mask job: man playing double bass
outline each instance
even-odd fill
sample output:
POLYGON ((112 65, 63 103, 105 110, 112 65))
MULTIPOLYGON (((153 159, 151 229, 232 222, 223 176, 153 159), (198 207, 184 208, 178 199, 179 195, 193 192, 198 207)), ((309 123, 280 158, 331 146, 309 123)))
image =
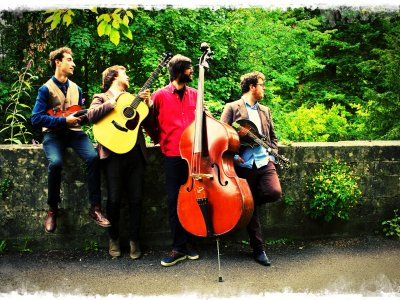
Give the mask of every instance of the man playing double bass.
MULTIPOLYGON (((241 147, 240 154, 235 156, 235 169, 238 176, 247 180, 251 190, 254 202, 254 213, 249 223, 246 228, 250 239, 250 246, 252 247, 254 258, 260 264, 266 266, 270 266, 270 261, 265 252, 265 247, 259 215, 260 205, 279 200, 283 194, 274 161, 274 157, 270 155, 264 147, 260 146, 252 147, 241 147)), ((242 76, 240 82, 242 93, 241 99, 226 104, 221 116, 221 121, 230 125, 239 120, 250 120, 255 124, 260 134, 266 137, 266 141, 273 150, 277 151, 277 138, 274 129, 270 109, 258 102, 264 97, 264 86, 265 76, 260 72, 255 71, 242 76)))
POLYGON ((193 260, 199 258, 199 254, 190 247, 191 234, 186 231, 182 226, 179 220, 177 212, 177 205, 180 186, 185 183, 188 177, 188 164, 181 156, 179 147, 179 143, 183 132, 195 119, 195 113, 197 94, 197 90, 186 85, 192 81, 193 68, 191 59, 177 53, 170 61, 168 66, 170 81, 168 85, 152 94, 153 105, 151 111, 151 119, 150 134, 155 144, 159 143, 162 152, 165 157, 165 169, 168 212, 169 223, 172 235, 172 249, 161 261, 161 265, 168 267, 174 265, 178 262, 188 258, 193 260))

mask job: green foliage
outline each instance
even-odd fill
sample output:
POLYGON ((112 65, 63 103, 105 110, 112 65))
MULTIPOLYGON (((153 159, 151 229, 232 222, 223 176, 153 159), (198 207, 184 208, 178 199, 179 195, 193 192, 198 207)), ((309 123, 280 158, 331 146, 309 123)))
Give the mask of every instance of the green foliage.
POLYGON ((29 92, 32 90, 31 81, 36 77, 30 72, 33 62, 29 61, 28 65, 20 71, 14 69, 13 72, 18 79, 11 87, 9 103, 5 110, 4 122, 0 131, 5 137, 2 142, 8 142, 12 144, 20 144, 29 142, 29 137, 33 135, 27 128, 31 107, 25 104, 26 100, 24 98, 29 98, 30 96, 29 92))
POLYGON ((11 191, 13 187, 13 183, 9 178, 5 178, 0 181, 0 199, 3 200, 8 196, 11 191))
MULTIPOLYGON (((99 37, 105 36, 109 36, 110 41, 117 46, 120 42, 121 33, 129 39, 132 40, 133 35, 129 27, 130 19, 133 19, 133 14, 131 10, 124 10, 119 8, 112 11, 108 11, 104 13, 97 17, 97 33, 99 37)), ((50 27, 52 31, 58 26, 64 24, 67 28, 72 22, 73 18, 75 15, 74 11, 67 9, 59 9, 57 10, 49 10, 43 13, 46 14, 50 14, 44 22, 45 23, 51 23, 50 27)), ((91 11, 97 14, 98 12, 96 7, 91 11)))
POLYGON ((115 9, 113 12, 102 14, 97 18, 98 25, 97 32, 100 37, 104 35, 109 36, 110 40, 113 44, 118 45, 120 41, 120 37, 121 33, 129 39, 132 40, 133 36, 131 31, 129 28, 129 24, 130 20, 128 19, 133 19, 133 13, 129 10, 115 9))
POLYGON ((93 124, 84 124, 82 127, 82 129, 87 135, 92 142, 94 143, 98 142, 95 139, 94 134, 93 136, 93 132, 92 130, 93 124))
POLYGON ((293 206, 295 201, 291 196, 285 195, 282 198, 283 203, 284 203, 288 206, 293 206))
POLYGON ((394 212, 394 216, 392 219, 384 221, 381 223, 383 226, 383 231, 385 235, 389 237, 393 237, 400 238, 400 215, 398 215, 398 209, 395 209, 394 212))
POLYGON ((62 9, 64 10, 58 9, 60 10, 49 10, 44 13, 45 14, 52 14, 43 22, 46 23, 51 23, 50 26, 51 30, 54 30, 60 23, 66 25, 67 28, 70 24, 71 24, 73 16, 75 15, 73 11, 69 9, 62 9))
POLYGON ((310 198, 306 212, 314 219, 321 219, 328 223, 334 218, 338 218, 344 220, 348 220, 350 211, 353 207, 359 203, 361 196, 361 192, 358 186, 357 180, 359 179, 350 169, 345 162, 342 162, 336 159, 333 159, 325 163, 318 172, 309 179, 308 179, 306 187, 307 193, 310 198))
POLYGON ((0 243, 0 254, 4 253, 6 249, 7 245, 5 240, 1 240, 0 243))
POLYGON ((21 253, 29 253, 33 252, 31 248, 29 248, 29 243, 31 240, 31 239, 27 237, 20 241, 14 244, 14 249, 21 253))
POLYGON ((268 240, 264 243, 267 243, 265 244, 269 246, 278 245, 288 245, 293 244, 293 240, 291 240, 286 238, 282 238, 280 239, 272 240, 268 240))
POLYGON ((373 139, 377 139, 396 140, 400 139, 400 122, 397 121, 400 114, 400 83, 398 79, 400 70, 400 25, 397 24, 391 27, 385 38, 389 46, 384 49, 373 49, 372 53, 376 55, 377 59, 368 61, 363 64, 366 68, 366 73, 376 77, 376 81, 374 86, 369 86, 364 89, 364 96, 368 101, 366 106, 371 116, 366 120, 366 125, 370 133, 369 137, 373 139))
POLYGON ((97 241, 91 240, 85 240, 84 243, 83 247, 84 251, 89 252, 97 252, 99 249, 99 245, 97 241))
MULTIPOLYGON (((160 10, 95 8, 91 10, 65 9, 46 11, 1 12, 0 34, 2 38, 2 58, 0 67, 2 88, 0 92, 0 118, 5 120, 4 111, 10 102, 11 87, 14 79, 10 69, 22 70, 26 60, 33 59, 36 68, 31 71, 41 79, 32 79, 30 97, 23 100, 22 104, 32 107, 37 87, 53 74, 47 62, 49 52, 63 45, 73 48, 76 68, 72 79, 81 86, 88 108, 94 93, 100 92, 101 72, 110 65, 124 65, 130 78, 130 92, 137 92, 158 63, 158 59, 163 52, 179 53, 192 58, 195 67, 201 53, 199 49, 201 42, 207 41, 215 53, 205 77, 205 103, 214 117, 219 118, 225 103, 238 99, 241 95, 239 83, 242 74, 256 70, 263 72, 267 77, 264 104, 271 106, 276 130, 281 141, 329 141, 363 139, 399 139, 399 84, 398 77, 400 62, 398 13, 382 12, 344 8, 328 10, 300 8, 283 10, 268 10, 259 8, 239 9, 176 9, 168 7, 160 10)), ((151 87, 152 92, 170 82, 165 68, 151 87)), ((191 87, 197 87, 197 79, 195 75, 191 87)), ((9 137, 9 132, 3 132, 3 136, 9 137)))
POLYGON ((294 112, 277 116, 276 127, 280 138, 296 141, 313 142, 319 141, 323 142, 330 141, 337 141, 345 138, 348 130, 348 125, 346 117, 348 114, 343 106, 339 105, 333 105, 329 110, 322 104, 315 104, 311 109, 303 105, 294 112))

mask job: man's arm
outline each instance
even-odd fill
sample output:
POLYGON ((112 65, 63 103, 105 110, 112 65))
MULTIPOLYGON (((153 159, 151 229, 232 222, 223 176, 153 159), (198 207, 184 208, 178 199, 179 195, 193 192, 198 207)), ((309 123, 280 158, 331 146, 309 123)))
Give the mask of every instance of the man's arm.
POLYGON ((89 122, 95 123, 97 122, 103 117, 113 110, 116 104, 116 102, 115 97, 106 102, 104 99, 104 95, 102 94, 95 94, 92 101, 89 109, 88 110, 87 115, 89 122))
POLYGON ((38 89, 38 95, 36 99, 35 105, 32 111, 31 120, 32 125, 36 126, 47 127, 55 127, 61 125, 66 125, 66 117, 52 116, 46 113, 48 109, 49 89, 44 85, 38 89))
POLYGON ((221 115, 220 121, 221 121, 227 124, 232 125, 233 121, 233 112, 232 105, 229 103, 228 102, 225 106, 221 115))

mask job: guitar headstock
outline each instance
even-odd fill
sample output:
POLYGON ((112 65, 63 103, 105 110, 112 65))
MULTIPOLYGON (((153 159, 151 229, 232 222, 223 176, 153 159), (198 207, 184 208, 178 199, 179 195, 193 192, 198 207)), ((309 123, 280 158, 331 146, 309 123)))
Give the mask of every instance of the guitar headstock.
POLYGON ((277 163, 282 169, 286 169, 286 170, 290 168, 291 167, 289 159, 282 155, 279 155, 278 159, 277 157, 277 163))
POLYGON ((167 52, 163 53, 163 54, 160 59, 160 66, 163 67, 167 65, 173 56, 174 55, 170 52, 167 52))

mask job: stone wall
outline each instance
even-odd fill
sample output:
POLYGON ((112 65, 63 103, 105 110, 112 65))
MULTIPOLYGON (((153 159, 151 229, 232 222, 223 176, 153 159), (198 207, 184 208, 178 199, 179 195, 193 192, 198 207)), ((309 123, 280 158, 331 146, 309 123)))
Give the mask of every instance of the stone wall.
MULTIPOLYGON (((292 206, 283 201, 268 204, 260 210, 266 239, 304 239, 331 236, 352 236, 364 234, 372 234, 381 231, 381 221, 393 218, 393 210, 399 208, 400 180, 400 141, 374 142, 359 142, 315 143, 295 143, 290 146, 280 146, 280 153, 289 158, 292 163, 290 170, 279 170, 280 177, 286 200, 291 198, 292 206), (333 221, 329 223, 315 221, 306 216, 304 207, 307 202, 305 182, 323 163, 332 158, 338 158, 347 162, 354 172, 361 177, 359 184, 363 194, 362 203, 353 209, 349 221, 333 221)), ((63 173, 62 196, 62 213, 59 218, 57 231, 53 234, 44 234, 43 222, 47 209, 47 161, 41 145, 0 145, 0 240, 6 240, 9 249, 20 249, 29 244, 29 249, 42 248, 51 249, 80 248, 95 241, 102 247, 107 247, 108 239, 106 230, 97 226, 88 217, 88 205, 84 167, 81 160, 72 156, 72 150, 68 151, 63 173)), ((169 245, 170 240, 164 183, 163 159, 158 147, 149 147, 150 161, 147 167, 144 191, 142 238, 142 243, 149 245, 169 245)), ((242 240, 247 238, 243 229, 220 238, 231 240, 242 240)), ((127 221, 125 205, 122 212, 121 228, 126 227, 127 221)), ((106 192, 103 188, 103 205, 105 208, 106 192)), ((124 232, 122 238, 127 237, 124 232)))

